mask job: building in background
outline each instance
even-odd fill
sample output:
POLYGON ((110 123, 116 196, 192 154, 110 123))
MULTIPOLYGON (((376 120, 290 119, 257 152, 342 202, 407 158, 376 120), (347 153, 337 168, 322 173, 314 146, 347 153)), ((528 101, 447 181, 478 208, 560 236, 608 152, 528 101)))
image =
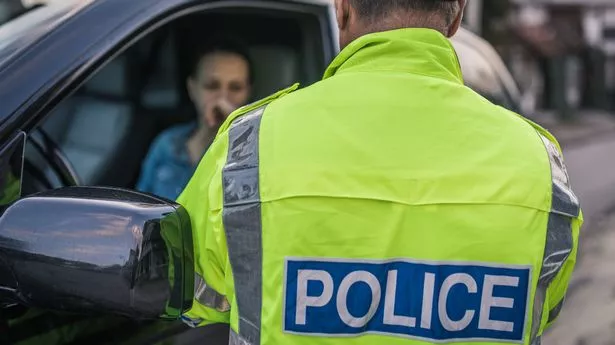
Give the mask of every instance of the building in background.
POLYGON ((605 74, 607 79, 606 81, 606 85, 608 92, 609 99, 612 101, 611 106, 615 109, 615 83, 615 5, 608 8, 603 12, 596 10, 592 13, 595 17, 603 19, 602 20, 601 30, 597 30, 602 34, 596 41, 604 43, 604 51, 607 61, 605 74))
POLYGON ((565 118, 572 118, 577 108, 594 108, 603 109, 615 107, 611 100, 615 99, 615 0, 494 0, 490 1, 470 0, 464 21, 466 27, 483 36, 495 46, 510 67, 524 93, 523 100, 526 108, 553 109, 565 118))

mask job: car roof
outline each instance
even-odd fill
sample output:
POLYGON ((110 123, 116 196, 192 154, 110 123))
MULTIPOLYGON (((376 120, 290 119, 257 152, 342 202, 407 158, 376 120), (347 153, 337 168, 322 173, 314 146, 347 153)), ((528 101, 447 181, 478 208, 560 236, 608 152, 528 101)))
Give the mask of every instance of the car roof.
POLYGON ((56 0, 47 5, 43 6, 29 7, 19 16, 11 20, 0 25, 0 69, 4 61, 10 60, 12 54, 16 54, 35 42, 62 22, 73 15, 76 9, 88 4, 83 1, 68 0, 57 3, 56 0))
MULTIPOLYGON (((108 7, 121 8, 124 12, 133 9, 143 9, 157 5, 162 5, 169 8, 177 6, 201 3, 213 2, 213 0, 123 0, 21 0, 27 8, 42 5, 31 11, 28 11, 19 17, 0 25, 0 71, 5 63, 15 53, 35 43, 41 38, 59 26, 95 6, 103 5, 108 7)), ((328 0, 265 0, 269 2, 314 4, 324 6, 332 6, 332 2, 328 0)), ((109 24, 112 29, 114 17, 104 18, 109 24)), ((219 0, 223 1, 233 1, 231 0, 219 0)))

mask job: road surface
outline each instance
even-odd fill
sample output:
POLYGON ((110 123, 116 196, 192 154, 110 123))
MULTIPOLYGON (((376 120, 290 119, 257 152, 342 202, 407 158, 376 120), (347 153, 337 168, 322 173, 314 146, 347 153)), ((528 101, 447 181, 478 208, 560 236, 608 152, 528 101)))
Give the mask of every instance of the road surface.
POLYGON ((543 345, 615 345, 615 134, 581 146, 564 149, 565 158, 573 188, 580 199, 586 220, 581 237, 580 256, 566 302, 565 306, 556 325, 543 339, 543 345))

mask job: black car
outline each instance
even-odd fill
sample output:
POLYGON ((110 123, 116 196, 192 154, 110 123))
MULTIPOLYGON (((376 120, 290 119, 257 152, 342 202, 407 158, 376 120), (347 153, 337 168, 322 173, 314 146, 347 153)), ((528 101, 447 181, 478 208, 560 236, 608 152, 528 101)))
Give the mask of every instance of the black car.
MULTIPOLYGON (((180 206, 162 198, 128 191, 135 187, 143 160, 153 139, 167 127, 192 120, 184 82, 193 46, 217 32, 232 33, 248 43, 255 70, 254 100, 299 81, 303 87, 319 80, 325 68, 338 51, 336 25, 331 0, 49 0, 0 26, 0 203, 5 211, 0 221, 0 281, 0 344, 53 344, 60 335, 77 344, 224 344, 229 329, 222 325, 193 330, 179 322, 137 320, 144 316, 177 316, 191 301, 191 262, 183 257, 192 249, 180 206), (159 258, 175 250, 162 231, 171 216, 186 236, 174 262, 159 258), (125 316, 77 315, 99 311, 121 314, 125 316), (174 279, 176 283, 154 288, 152 284, 174 279), (132 219, 128 224, 117 220, 118 213, 132 219), (105 188, 62 188, 72 186, 109 186, 105 188), (25 308, 24 303, 38 308, 25 308)), ((493 49, 484 41, 464 30, 452 40, 458 51, 467 84, 490 99, 517 111, 520 95, 514 81, 493 49)))

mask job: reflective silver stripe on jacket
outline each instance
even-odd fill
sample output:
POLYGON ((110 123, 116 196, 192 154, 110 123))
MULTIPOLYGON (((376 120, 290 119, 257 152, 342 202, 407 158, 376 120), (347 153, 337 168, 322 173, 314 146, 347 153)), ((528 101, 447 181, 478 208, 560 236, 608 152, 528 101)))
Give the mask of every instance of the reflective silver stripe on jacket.
POLYGON ((554 321, 559 315, 562 309, 564 304, 564 300, 562 300, 553 308, 549 311, 548 321, 549 323, 554 321))
POLYGON ((229 341, 229 345, 254 345, 244 339, 238 334, 231 329, 230 332, 229 341))
POLYGON ((247 344, 256 345, 260 344, 261 307, 262 303, 262 264, 261 211, 259 184, 259 132, 261 120, 265 107, 261 107, 243 116, 232 123, 229 132, 229 144, 227 161, 222 173, 224 194, 223 219, 227 241, 229 257, 234 279, 236 299, 239 318, 238 330, 240 338, 247 344))
MULTIPOLYGON (((578 199, 571 189, 568 174, 561 155, 554 143, 544 136, 540 135, 550 159, 552 182, 552 200, 551 211, 548 221, 543 262, 537 286, 533 307, 533 312, 531 336, 531 344, 536 345, 540 344, 539 332, 547 290, 550 284, 559 272, 573 250, 572 220, 580 215, 580 207, 578 199)), ((561 302, 550 311, 550 318, 553 319, 562 307, 561 302)))
POLYGON ((219 293, 212 288, 206 284, 205 280, 199 275, 195 273, 195 299, 200 303, 205 306, 215 309, 221 312, 226 312, 230 310, 230 306, 225 296, 219 293))

